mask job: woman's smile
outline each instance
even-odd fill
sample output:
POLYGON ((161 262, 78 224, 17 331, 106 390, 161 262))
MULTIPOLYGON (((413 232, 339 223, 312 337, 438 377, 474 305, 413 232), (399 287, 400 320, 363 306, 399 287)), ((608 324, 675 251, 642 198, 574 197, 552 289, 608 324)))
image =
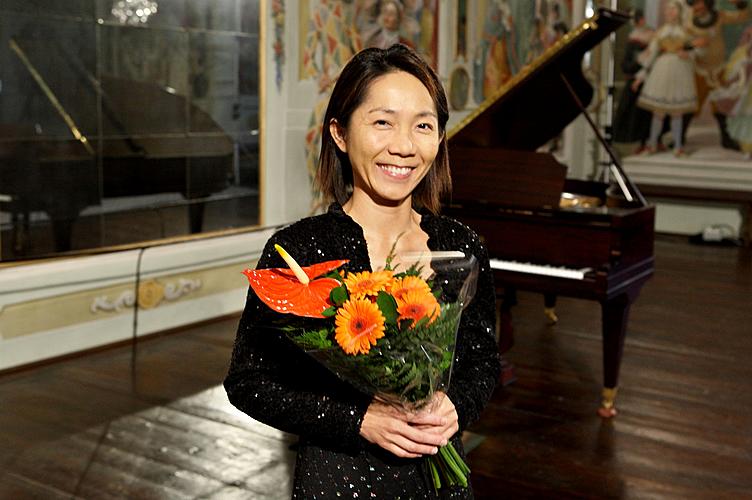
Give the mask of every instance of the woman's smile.
POLYGON ((386 176, 392 179, 397 180, 405 180, 409 178, 411 174, 415 169, 414 167, 404 166, 400 166, 392 164, 382 163, 377 163, 378 166, 386 176))
POLYGON ((432 167, 441 140, 436 109, 433 99, 424 84, 411 74, 396 70, 374 80, 363 103, 356 108, 345 127, 338 123, 330 124, 332 135, 341 151, 347 154, 352 168, 355 197, 365 194, 378 203, 394 204, 409 203, 412 193, 432 167))

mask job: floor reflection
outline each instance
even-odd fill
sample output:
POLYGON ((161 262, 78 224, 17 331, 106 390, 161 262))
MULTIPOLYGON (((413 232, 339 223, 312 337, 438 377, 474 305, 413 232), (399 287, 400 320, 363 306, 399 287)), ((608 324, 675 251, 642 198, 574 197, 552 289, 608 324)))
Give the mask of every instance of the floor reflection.
POLYGON ((25 449, 5 469, 0 498, 17 498, 16 494, 33 489, 38 494, 42 486, 49 498, 65 497, 96 498, 241 498, 277 499, 290 498, 295 454, 288 448, 296 438, 251 419, 237 410, 228 402, 223 387, 217 386, 194 395, 117 418, 97 426, 25 449))

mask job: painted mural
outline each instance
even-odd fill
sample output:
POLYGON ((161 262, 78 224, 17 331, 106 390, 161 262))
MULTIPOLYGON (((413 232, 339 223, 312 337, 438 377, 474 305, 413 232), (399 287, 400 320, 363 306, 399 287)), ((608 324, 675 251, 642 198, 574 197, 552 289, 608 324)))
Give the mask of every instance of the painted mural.
POLYGON ((513 76, 525 65, 530 63, 555 43, 571 28, 572 10, 571 0, 537 0, 533 1, 507 0, 478 0, 475 4, 475 26, 478 34, 472 59, 473 71, 473 97, 476 103, 481 102, 513 76))
POLYGON ((631 31, 625 42, 621 67, 625 81, 614 122, 615 140, 623 145, 627 155, 644 157, 642 161, 646 159, 686 161, 726 162, 749 161, 752 157, 752 107, 750 98, 752 70, 752 13, 747 1, 677 0, 662 0, 658 2, 635 2, 631 31))

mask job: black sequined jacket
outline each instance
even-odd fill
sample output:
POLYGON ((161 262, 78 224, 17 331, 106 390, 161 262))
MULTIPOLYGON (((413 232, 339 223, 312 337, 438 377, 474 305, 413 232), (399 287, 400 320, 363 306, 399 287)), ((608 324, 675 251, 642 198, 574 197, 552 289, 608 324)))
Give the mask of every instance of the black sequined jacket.
MULTIPOLYGON (((235 406, 255 419, 301 437, 295 474, 294 495, 304 498, 328 498, 343 489, 346 496, 363 498, 386 497, 418 498, 426 494, 418 460, 400 459, 365 441, 358 432, 371 398, 346 384, 279 335, 257 328, 272 312, 249 290, 246 306, 240 321, 228 375, 224 383, 229 399, 235 406), (379 490, 388 475, 388 486, 379 490)), ((459 330, 452 378, 447 393, 457 410, 460 430, 464 429, 478 418, 494 389, 499 375, 500 363, 494 335, 495 303, 493 280, 486 251, 477 235, 464 225, 452 219, 423 212, 420 227, 429 235, 428 246, 430 250, 458 250, 472 253, 480 262, 480 273, 476 295, 463 313, 459 330)), ((342 269, 354 272, 370 270, 370 261, 362 229, 338 204, 333 204, 325 214, 304 219, 282 229, 270 238, 258 263, 257 268, 287 267, 274 249, 274 243, 280 244, 304 266, 328 260, 350 259, 342 269)), ((454 446, 462 447, 455 435, 454 446)))

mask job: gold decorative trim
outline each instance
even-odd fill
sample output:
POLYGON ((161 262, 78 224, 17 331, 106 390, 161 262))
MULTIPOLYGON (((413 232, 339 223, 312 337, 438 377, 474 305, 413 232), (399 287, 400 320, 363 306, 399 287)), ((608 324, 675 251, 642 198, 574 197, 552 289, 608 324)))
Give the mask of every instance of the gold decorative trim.
POLYGON ((614 408, 615 404, 615 400, 617 393, 618 389, 617 387, 611 388, 605 388, 605 386, 602 390, 602 396, 601 407, 605 409, 610 410, 614 408))
MULTIPOLYGON (((163 283, 155 279, 140 283, 138 293, 138 304, 141 309, 152 309, 161 304, 163 300, 174 301, 201 288, 203 282, 199 279, 188 279, 180 277, 176 282, 163 283)), ((119 312, 123 310, 134 306, 135 302, 134 292, 131 288, 123 291, 113 299, 107 294, 97 296, 91 301, 90 312, 94 314, 119 312)))
MULTIPOLYGON (((124 314, 128 314, 135 302, 133 282, 115 285, 12 304, 6 306, 0 310, 0 338, 9 339, 115 317, 124 314)), ((199 299, 208 296, 238 290, 238 294, 247 288, 247 280, 240 274, 243 268, 255 262, 230 264, 191 272, 156 277, 140 283, 138 297, 139 308, 152 309, 178 301, 199 299)))
POLYGON ((478 107, 469 114, 460 122, 451 129, 447 134, 447 138, 450 139, 492 105, 500 98, 510 90, 546 63, 560 50, 566 45, 570 43, 574 40, 584 35, 588 31, 596 29, 599 14, 596 15, 584 21, 576 28, 567 33, 530 64, 526 65, 515 75, 481 103, 478 107))
POLYGON ((71 116, 67 113, 57 97, 40 74, 36 69, 28 58, 23 50, 12 37, 8 42, 10 47, 16 54, 55 109, 67 125, 75 139, 79 141, 90 155, 95 155, 95 152, 87 138, 82 134, 71 116))

